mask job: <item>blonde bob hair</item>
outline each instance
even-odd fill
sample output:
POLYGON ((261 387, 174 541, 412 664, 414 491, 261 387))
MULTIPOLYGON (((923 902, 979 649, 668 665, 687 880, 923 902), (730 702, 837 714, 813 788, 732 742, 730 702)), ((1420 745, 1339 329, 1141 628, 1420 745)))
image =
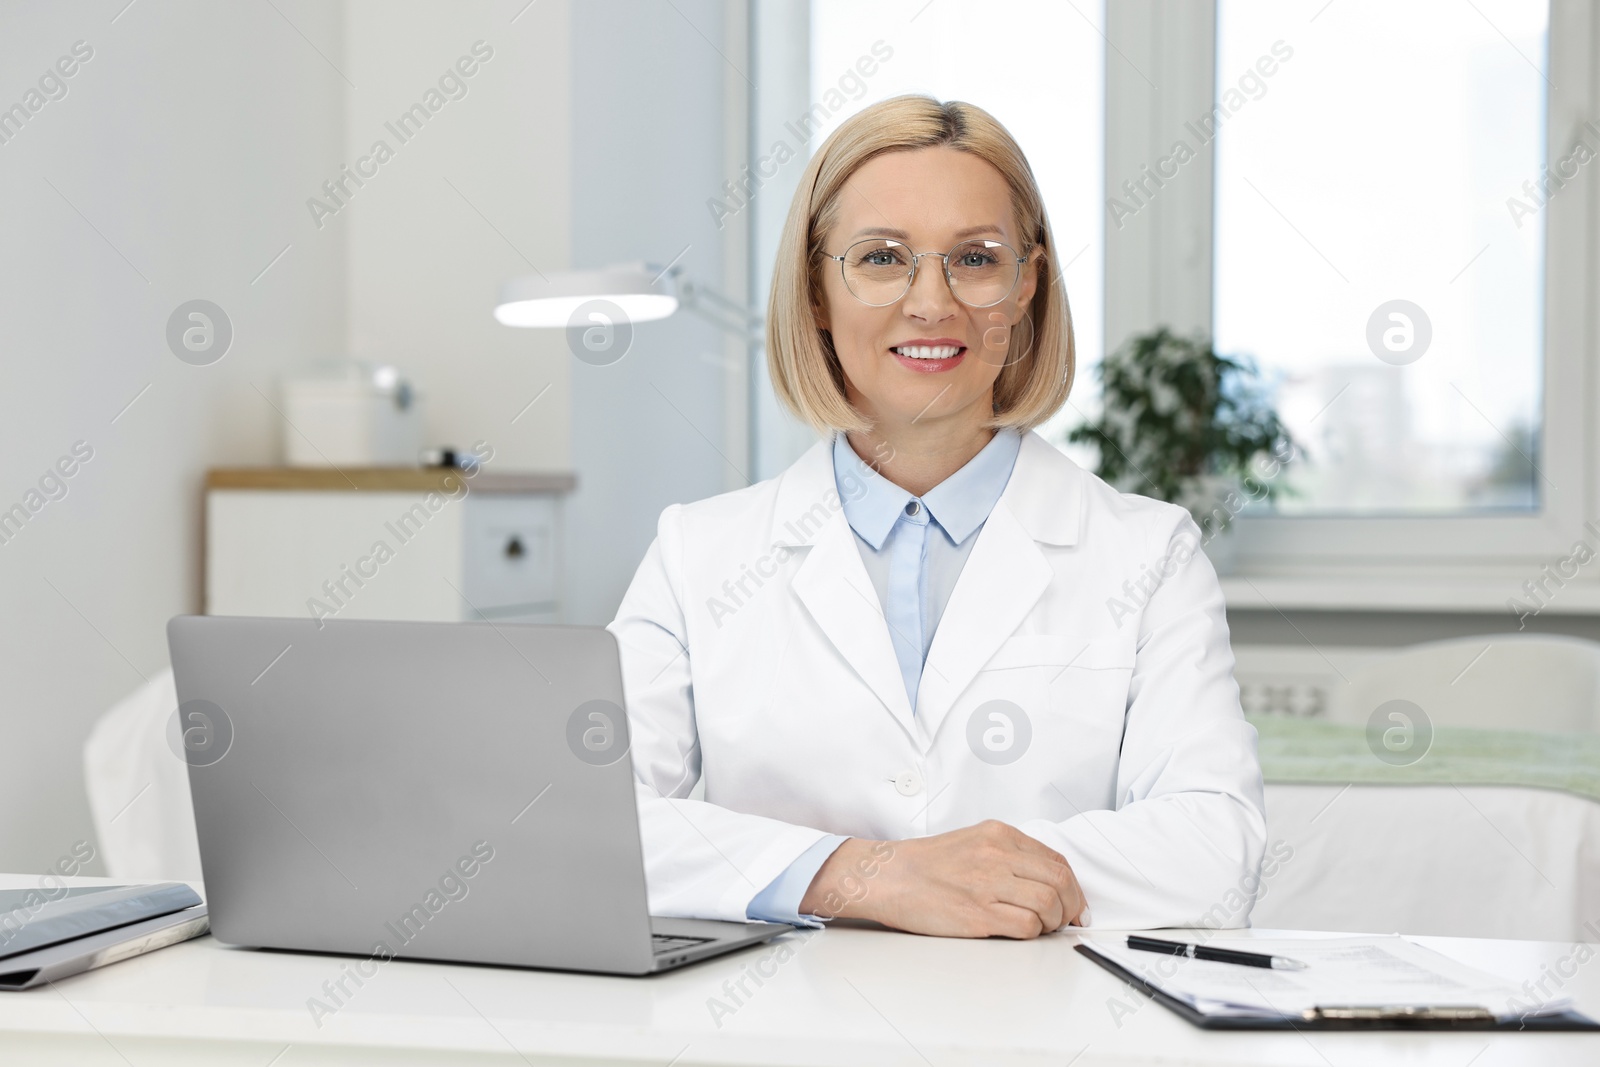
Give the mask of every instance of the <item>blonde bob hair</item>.
POLYGON ((769 373, 778 397, 798 417, 822 433, 869 430, 871 423, 848 402, 843 371, 829 333, 818 326, 822 270, 833 262, 818 254, 837 220, 839 195, 849 178, 867 161, 886 153, 947 145, 985 160, 1006 180, 1026 257, 1037 247, 1038 286, 1022 321, 1033 327, 1010 329, 1006 359, 994 385, 994 415, 988 426, 1028 430, 1044 422, 1066 402, 1074 378, 1075 354, 1070 311, 1064 287, 1055 280, 1054 243, 1038 186, 1022 151, 1008 131, 988 113, 971 104, 914 94, 895 97, 871 106, 849 118, 825 142, 807 165, 784 225, 775 264, 766 330, 769 373))

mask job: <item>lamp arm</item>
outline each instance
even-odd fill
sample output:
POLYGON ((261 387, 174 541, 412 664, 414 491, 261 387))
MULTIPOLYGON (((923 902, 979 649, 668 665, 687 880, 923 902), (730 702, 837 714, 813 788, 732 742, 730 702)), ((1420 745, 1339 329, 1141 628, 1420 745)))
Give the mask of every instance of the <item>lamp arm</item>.
POLYGON ((674 265, 665 272, 673 280, 681 306, 729 332, 742 335, 754 342, 759 343, 765 339, 765 317, 759 312, 714 290, 701 285, 688 276, 681 267, 674 265))

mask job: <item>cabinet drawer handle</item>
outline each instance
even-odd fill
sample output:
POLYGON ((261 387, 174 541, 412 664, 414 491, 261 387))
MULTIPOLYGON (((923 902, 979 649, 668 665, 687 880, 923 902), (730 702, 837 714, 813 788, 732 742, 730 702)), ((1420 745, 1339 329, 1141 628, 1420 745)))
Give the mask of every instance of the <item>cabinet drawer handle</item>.
POLYGON ((507 558, 514 559, 518 559, 525 555, 525 549, 519 536, 513 534, 505 545, 504 554, 507 558))

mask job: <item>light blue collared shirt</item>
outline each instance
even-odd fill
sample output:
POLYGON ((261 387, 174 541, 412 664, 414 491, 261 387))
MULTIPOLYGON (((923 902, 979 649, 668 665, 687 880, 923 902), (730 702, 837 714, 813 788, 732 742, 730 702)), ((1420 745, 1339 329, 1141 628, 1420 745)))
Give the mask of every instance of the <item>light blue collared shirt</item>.
MULTIPOLYGON (((836 434, 833 444, 834 473, 846 517, 880 602, 913 712, 922 670, 938 624, 977 535, 1009 481, 1022 440, 1019 432, 1003 428, 963 467, 919 498, 878 474, 857 455, 844 434, 836 434)), ((748 918, 816 926, 815 918, 798 915, 800 901, 820 867, 847 837, 832 834, 810 847, 753 899, 747 909, 748 918)))

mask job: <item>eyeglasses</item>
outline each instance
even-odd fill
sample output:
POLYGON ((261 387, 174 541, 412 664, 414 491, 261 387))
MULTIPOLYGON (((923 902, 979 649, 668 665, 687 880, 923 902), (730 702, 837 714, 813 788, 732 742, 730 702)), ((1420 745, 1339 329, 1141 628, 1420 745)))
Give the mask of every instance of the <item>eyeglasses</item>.
POLYGON ((961 242, 946 253, 915 253, 908 245, 889 239, 873 238, 851 244, 841 256, 822 254, 839 263, 846 289, 861 302, 874 307, 889 306, 904 297, 915 280, 918 262, 924 256, 934 255, 943 261, 944 273, 953 295, 961 302, 973 308, 991 307, 1005 300, 1016 287, 1025 258, 1005 243, 978 239, 961 242))

